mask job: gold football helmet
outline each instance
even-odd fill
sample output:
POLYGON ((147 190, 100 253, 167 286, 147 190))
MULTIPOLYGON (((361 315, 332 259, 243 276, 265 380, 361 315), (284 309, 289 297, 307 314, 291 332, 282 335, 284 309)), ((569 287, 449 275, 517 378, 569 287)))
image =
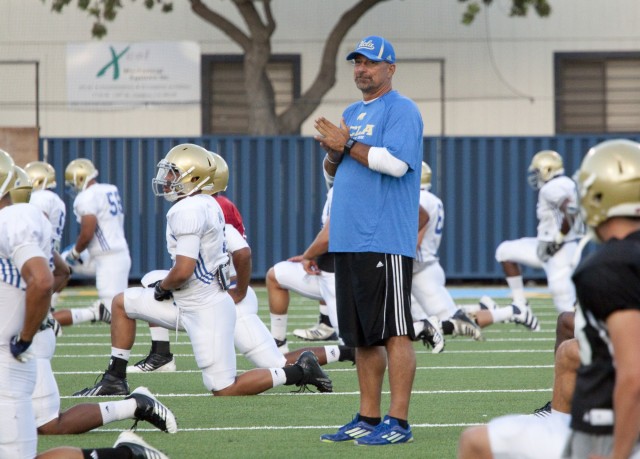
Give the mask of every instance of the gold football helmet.
POLYGON ((153 192, 157 196, 164 196, 166 200, 172 202, 200 191, 211 194, 213 189, 213 178, 217 167, 213 156, 204 148, 194 144, 187 143, 173 147, 157 165, 158 170, 156 176, 152 181, 153 192))
POLYGON ((34 161, 25 165, 24 169, 30 179, 34 190, 52 189, 56 187, 56 181, 55 170, 52 165, 41 161, 34 161))
POLYGON ((15 172, 14 171, 14 162, 12 157, 4 150, 0 150, 0 199, 2 199, 13 185, 15 172))
POLYGON ((98 176, 98 171, 90 160, 85 158, 79 158, 70 162, 65 169, 65 185, 75 192, 79 192, 85 190, 89 182, 98 176))
POLYGON ((213 187, 209 194, 214 194, 225 191, 227 189, 229 178, 229 171, 228 166, 226 162, 223 157, 218 154, 214 152, 209 151, 214 160, 216 165, 216 169, 212 177, 213 187))
POLYGON ((590 228, 594 228, 611 217, 617 216, 640 217, 640 144, 626 139, 616 139, 603 142, 591 148, 583 160, 581 166, 574 176, 577 182, 581 200, 581 209, 584 221, 590 228))
POLYGON ((15 165, 14 166, 14 175, 15 179, 10 187, 9 193, 13 204, 22 203, 28 203, 31 197, 32 187, 30 179, 25 170, 15 165))
POLYGON ((424 189, 429 190, 431 187, 432 171, 430 167, 427 163, 423 161, 422 163, 421 180, 421 188, 424 189))
POLYGON ((529 175, 528 180, 530 185, 535 189, 539 189, 548 181, 557 176, 564 174, 564 170, 562 157, 557 152, 550 150, 544 150, 535 154, 528 169, 529 175))

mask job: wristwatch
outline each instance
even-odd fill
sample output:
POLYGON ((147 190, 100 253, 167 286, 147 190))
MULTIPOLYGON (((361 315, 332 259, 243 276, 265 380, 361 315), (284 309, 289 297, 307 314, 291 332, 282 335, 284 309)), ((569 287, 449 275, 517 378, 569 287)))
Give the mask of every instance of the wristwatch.
POLYGON ((352 148, 357 142, 355 139, 351 138, 349 138, 345 144, 343 151, 343 152, 345 155, 349 155, 352 148))

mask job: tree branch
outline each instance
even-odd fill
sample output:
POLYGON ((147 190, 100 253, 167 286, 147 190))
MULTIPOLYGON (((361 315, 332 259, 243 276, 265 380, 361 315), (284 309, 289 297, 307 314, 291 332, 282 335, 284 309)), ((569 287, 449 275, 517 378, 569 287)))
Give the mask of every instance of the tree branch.
POLYGON ((249 49, 251 45, 251 39, 240 29, 234 24, 213 10, 211 9, 200 0, 189 0, 191 4, 191 8, 194 13, 205 21, 222 31, 226 35, 233 41, 239 45, 245 51, 249 49))
POLYGON ((347 33, 359 20, 365 13, 378 4, 388 0, 360 0, 356 5, 344 12, 329 34, 324 46, 319 70, 314 81, 301 97, 293 101, 291 105, 278 117, 279 123, 284 132, 293 132, 292 124, 305 119, 315 110, 324 96, 334 85, 336 81, 336 60, 339 47, 347 33))

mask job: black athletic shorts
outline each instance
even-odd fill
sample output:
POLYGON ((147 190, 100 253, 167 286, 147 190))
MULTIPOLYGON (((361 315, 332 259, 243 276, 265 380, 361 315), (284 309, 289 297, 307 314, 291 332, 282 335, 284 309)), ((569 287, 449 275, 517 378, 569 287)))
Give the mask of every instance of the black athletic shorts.
POLYGON ((335 269, 337 309, 340 334, 346 345, 352 347, 382 345, 389 337, 408 335, 411 339, 415 339, 411 309, 411 290, 413 259, 405 256, 368 252, 362 253, 335 253, 335 269))

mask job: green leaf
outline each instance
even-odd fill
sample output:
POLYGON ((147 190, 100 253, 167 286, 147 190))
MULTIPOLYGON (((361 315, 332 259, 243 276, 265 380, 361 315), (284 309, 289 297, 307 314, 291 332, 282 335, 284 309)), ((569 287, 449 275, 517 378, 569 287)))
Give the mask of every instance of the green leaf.
POLYGON ((106 28, 102 23, 98 22, 97 22, 93 24, 92 32, 92 36, 100 39, 100 38, 104 37, 107 33, 107 29, 106 28))

